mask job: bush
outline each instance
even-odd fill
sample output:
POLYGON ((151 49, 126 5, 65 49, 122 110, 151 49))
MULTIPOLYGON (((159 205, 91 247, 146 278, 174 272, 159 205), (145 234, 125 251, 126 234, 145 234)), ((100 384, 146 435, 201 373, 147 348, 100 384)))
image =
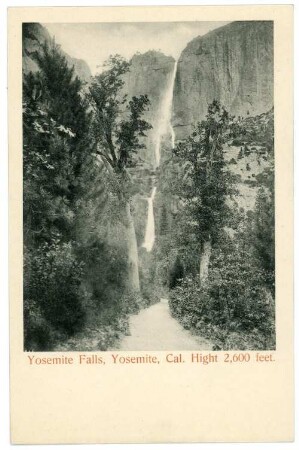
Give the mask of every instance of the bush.
POLYGON ((25 350, 30 351, 46 351, 52 349, 56 341, 61 335, 51 327, 42 314, 40 306, 33 300, 25 297, 24 300, 24 346, 25 350))
POLYGON ((169 277, 169 288, 172 289, 179 285, 184 276, 184 267, 182 263, 179 255, 177 255, 173 265, 170 270, 169 277))
POLYGON ((78 253, 80 260, 85 261, 85 279, 91 293, 94 306, 98 312, 104 313, 103 309, 108 308, 113 316, 113 309, 115 309, 115 315, 117 315, 121 298, 127 287, 127 261, 125 251, 118 242, 102 238, 94 237, 92 241, 80 246, 78 253))
POLYGON ((84 298, 84 293, 81 288, 81 284, 83 272, 83 265, 76 260, 71 243, 62 243, 56 242, 52 244, 43 244, 37 249, 30 252, 25 250, 24 266, 24 314, 26 334, 25 339, 25 348, 37 346, 34 350, 44 349, 47 340, 52 341, 55 335, 60 333, 70 336, 81 328, 84 322, 84 313, 82 305, 84 298), (45 330, 45 336, 41 337, 41 329, 45 330))
POLYGON ((105 351, 117 346, 117 341, 121 339, 124 335, 130 335, 129 324, 129 316, 132 314, 137 314, 140 310, 146 306, 144 299, 139 294, 126 292, 116 303, 112 301, 99 311, 95 311, 92 320, 88 321, 82 332, 77 333, 70 338, 59 343, 55 348, 56 351, 105 351))
POLYGON ((212 339, 215 343, 218 349, 275 349, 275 311, 274 302, 270 293, 265 289, 263 273, 251 266, 249 258, 241 250, 236 248, 231 252, 223 252, 218 247, 211 262, 208 281, 201 287, 198 278, 185 278, 180 285, 170 292, 170 305, 172 313, 186 328, 195 330, 212 339))

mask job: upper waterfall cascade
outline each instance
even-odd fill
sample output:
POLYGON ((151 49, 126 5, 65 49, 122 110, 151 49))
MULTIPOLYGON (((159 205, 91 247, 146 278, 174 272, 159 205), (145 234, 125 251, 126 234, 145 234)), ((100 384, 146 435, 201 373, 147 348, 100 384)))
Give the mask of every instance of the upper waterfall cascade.
POLYGON ((169 80, 166 91, 160 106, 158 126, 157 125, 156 135, 155 150, 156 164, 157 168, 160 164, 161 154, 161 142, 163 137, 169 133, 171 136, 171 144, 174 149, 175 135, 174 130, 171 123, 172 113, 173 94, 176 75, 177 69, 177 59, 174 65, 173 71, 169 80))

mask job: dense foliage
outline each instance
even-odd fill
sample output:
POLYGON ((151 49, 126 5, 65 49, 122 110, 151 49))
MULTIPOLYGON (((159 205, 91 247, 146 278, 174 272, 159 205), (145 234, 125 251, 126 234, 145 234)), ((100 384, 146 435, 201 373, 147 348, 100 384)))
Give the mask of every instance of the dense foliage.
POLYGON ((89 117, 86 104, 81 95, 81 82, 74 76, 73 69, 69 69, 65 60, 55 45, 44 44, 43 53, 36 53, 36 60, 41 70, 24 76, 23 93, 23 109, 24 213, 24 293, 25 349, 44 349, 60 334, 70 335, 81 327, 84 319, 83 302, 84 296, 79 288, 82 280, 83 264, 76 256, 75 240, 76 234, 76 213, 86 188, 84 170, 90 163, 90 150, 86 144, 89 117))
POLYGON ((275 348, 275 323, 274 302, 271 294, 267 291, 265 283, 265 273, 255 265, 255 260, 251 259, 250 249, 246 246, 238 245, 233 241, 222 241, 220 246, 214 248, 210 263, 209 278, 205 284, 201 285, 198 277, 185 277, 171 292, 171 308, 175 317, 188 329, 192 329, 210 339, 214 344, 214 349, 231 349, 250 350, 275 348))
POLYGON ((127 194, 127 190, 124 185, 126 169, 135 166, 137 161, 136 154, 144 145, 140 140, 152 126, 141 117, 149 104, 149 100, 147 96, 134 97, 128 101, 127 96, 122 90, 125 84, 122 77, 125 74, 129 71, 129 63, 121 57, 117 55, 110 58, 106 64, 108 70, 94 77, 92 80, 88 96, 92 110, 92 133, 94 140, 97 154, 103 158, 109 165, 116 174, 120 174, 119 182, 123 182, 119 187, 118 195, 121 197, 127 194))
POLYGON ((195 222, 197 236, 201 243, 210 238, 213 242, 217 241, 217 237, 223 223, 225 222, 228 211, 225 202, 226 196, 230 194, 231 183, 230 182, 230 174, 224 170, 225 164, 223 153, 223 145, 224 137, 228 130, 230 119, 226 110, 220 106, 219 102, 215 101, 209 106, 206 119, 198 124, 191 136, 184 142, 178 144, 174 151, 175 155, 179 161, 185 163, 185 182, 182 187, 183 189, 179 196, 186 201, 186 207, 193 218, 195 222))
POLYGON ((161 207, 158 257, 161 261, 160 281, 170 287, 170 302, 172 313, 185 327, 208 337, 214 342, 215 348, 228 349, 266 349, 275 347, 275 282, 274 189, 273 140, 273 121, 264 115, 254 119, 231 118, 218 102, 213 102, 208 109, 207 118, 196 126, 191 136, 174 149, 173 156, 165 165, 161 187, 164 196, 173 200, 164 203, 161 195, 161 207), (269 164, 252 184, 256 197, 254 210, 245 211, 237 206, 236 200, 239 195, 239 178, 234 172, 235 162, 224 155, 224 145, 236 145, 237 140, 242 146, 241 158, 253 152, 252 147, 262 143, 269 164), (203 244, 208 238, 211 242, 211 251, 208 255, 207 278, 203 280, 200 275, 199 266, 204 249, 203 244), (166 227, 170 232, 165 235, 166 227))
MULTIPOLYGON (((128 63, 118 57, 111 58, 105 71, 94 79, 88 88, 76 76, 57 46, 53 43, 47 43, 34 55, 39 71, 23 76, 23 144, 24 174, 24 345, 26 350, 49 350, 56 347, 58 342, 71 342, 66 349, 76 348, 77 342, 76 338, 82 331, 87 336, 96 327, 103 331, 102 338, 93 347, 104 349, 115 339, 120 331, 126 330, 126 317, 129 312, 135 310, 142 304, 141 298, 131 294, 127 281, 128 261, 124 237, 126 230, 121 205, 125 197, 129 197, 130 185, 125 174, 126 167, 133 165, 133 155, 142 145, 138 139, 151 126, 141 119, 148 102, 146 97, 134 98, 127 102, 125 96, 118 95, 123 83, 121 76, 128 68, 128 63), (126 108, 127 113, 120 121, 120 108, 126 108)), ((82 346, 89 347, 87 338, 82 346)))

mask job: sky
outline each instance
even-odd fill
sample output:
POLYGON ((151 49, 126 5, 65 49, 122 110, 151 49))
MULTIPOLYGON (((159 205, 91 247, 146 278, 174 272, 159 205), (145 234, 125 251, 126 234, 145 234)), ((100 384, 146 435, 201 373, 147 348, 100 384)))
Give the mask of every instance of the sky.
POLYGON ((72 57, 85 60, 89 66, 93 75, 102 70, 103 64, 111 54, 120 54, 129 60, 137 51, 143 53, 149 50, 159 50, 168 55, 172 55, 176 60, 189 41, 198 36, 206 34, 210 30, 221 27, 229 22, 172 22, 120 23, 43 23, 51 35, 55 37, 56 42, 61 45, 62 49, 72 57))

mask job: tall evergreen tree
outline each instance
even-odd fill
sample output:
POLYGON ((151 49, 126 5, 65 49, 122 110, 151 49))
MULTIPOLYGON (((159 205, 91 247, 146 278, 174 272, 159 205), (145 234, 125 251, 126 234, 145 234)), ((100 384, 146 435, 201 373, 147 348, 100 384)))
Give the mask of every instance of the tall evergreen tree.
POLYGON ((91 162, 91 153, 87 138, 89 116, 86 103, 82 95, 82 83, 74 74, 74 69, 68 67, 66 60, 53 42, 44 44, 41 50, 35 53, 35 58, 39 71, 23 76, 23 108, 24 216, 24 303, 25 349, 43 349, 45 345, 50 346, 51 336, 57 332, 71 334, 83 324, 84 315, 82 294, 80 290, 83 274, 83 266, 74 249, 77 244, 75 240, 77 211, 87 186, 86 167, 91 162))
POLYGON ((206 120, 199 122, 194 132, 186 141, 179 144, 174 150, 175 155, 185 163, 188 162, 186 176, 186 182, 182 194, 187 204, 188 209, 196 223, 196 232, 201 251, 200 258, 200 278, 203 282, 207 277, 209 261, 211 252, 211 247, 218 239, 220 230, 224 225, 228 212, 227 206, 225 202, 227 196, 231 190, 231 181, 229 172, 226 170, 223 152, 223 144, 225 137, 229 132, 229 126, 231 119, 225 109, 220 105, 218 101, 214 101, 209 105, 206 120))
POLYGON ((35 59, 39 68, 38 72, 24 75, 23 91, 24 173, 24 181, 26 188, 24 192, 24 220, 31 222, 27 229, 32 231, 35 237, 43 236, 45 240, 49 238, 49 229, 55 229, 55 233, 60 233, 66 237, 67 230, 71 234, 76 199, 81 196, 86 188, 83 172, 91 157, 87 136, 89 119, 86 102, 82 95, 82 83, 74 74, 74 69, 68 67, 67 62, 57 46, 53 42, 44 44, 42 51, 35 53, 35 59))

